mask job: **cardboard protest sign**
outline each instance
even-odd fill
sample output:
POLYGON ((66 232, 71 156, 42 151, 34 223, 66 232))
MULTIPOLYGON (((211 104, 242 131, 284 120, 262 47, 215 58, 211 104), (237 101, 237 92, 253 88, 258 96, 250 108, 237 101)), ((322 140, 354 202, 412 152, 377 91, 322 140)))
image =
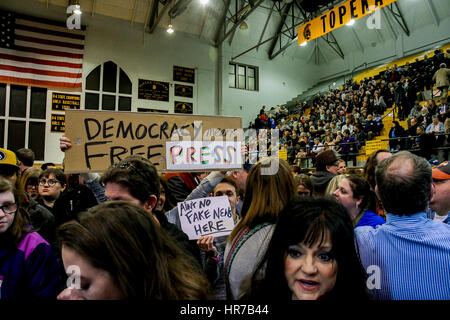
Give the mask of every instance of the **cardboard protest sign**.
MULTIPOLYGON (((238 133, 243 131, 234 129, 241 129, 241 117, 187 115, 181 114, 169 114, 97 111, 91 110, 66 110, 66 120, 65 134, 72 142, 72 146, 66 153, 64 161, 66 173, 89 172, 102 172, 115 163, 130 155, 140 155, 148 159, 156 166, 157 170, 166 171, 166 141, 209 141, 213 140, 242 141, 243 137, 238 133)), ((238 169, 242 168, 242 164, 234 164, 233 168, 238 169)), ((191 167, 185 167, 189 171, 196 171, 191 167)))
POLYGON ((187 234, 190 240, 194 240, 199 238, 202 236, 212 236, 216 237, 229 235, 234 227, 234 223, 230 204, 227 196, 221 196, 219 197, 214 197, 202 198, 178 203, 178 211, 183 232, 187 234))
POLYGON ((196 170, 221 169, 225 170, 232 169, 242 164, 241 144, 240 142, 214 141, 205 142, 199 141, 170 141, 166 143, 166 152, 167 170, 181 171, 186 170, 196 170))

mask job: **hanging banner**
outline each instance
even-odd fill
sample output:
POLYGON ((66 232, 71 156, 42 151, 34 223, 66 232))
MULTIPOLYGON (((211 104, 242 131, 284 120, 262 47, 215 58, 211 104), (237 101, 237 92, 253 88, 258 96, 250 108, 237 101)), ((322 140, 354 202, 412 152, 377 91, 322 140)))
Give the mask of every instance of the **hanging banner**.
MULTIPOLYGON (((334 8, 328 11, 322 15, 302 25, 297 29, 298 35, 298 45, 300 45, 304 42, 307 42, 320 37, 332 31, 345 25, 352 19, 357 20, 379 9, 397 1, 398 0, 349 0, 334 8)), ((368 28, 380 28, 375 24, 368 26, 368 28)))

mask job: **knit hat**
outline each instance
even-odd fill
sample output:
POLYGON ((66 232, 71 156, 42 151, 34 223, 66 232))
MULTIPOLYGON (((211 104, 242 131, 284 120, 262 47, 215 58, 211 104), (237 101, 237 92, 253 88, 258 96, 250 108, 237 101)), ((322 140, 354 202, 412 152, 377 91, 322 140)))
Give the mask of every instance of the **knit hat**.
POLYGON ((432 175, 433 179, 440 180, 449 180, 450 178, 450 165, 448 161, 444 161, 434 169, 432 169, 432 175))
POLYGON ((18 169, 19 169, 17 158, 14 152, 11 151, 3 148, 0 148, 0 165, 5 165, 12 166, 18 169))
POLYGON ((335 162, 340 159, 340 158, 336 156, 335 152, 332 150, 324 150, 326 151, 321 151, 315 158, 315 163, 316 167, 324 166, 333 164, 335 162))

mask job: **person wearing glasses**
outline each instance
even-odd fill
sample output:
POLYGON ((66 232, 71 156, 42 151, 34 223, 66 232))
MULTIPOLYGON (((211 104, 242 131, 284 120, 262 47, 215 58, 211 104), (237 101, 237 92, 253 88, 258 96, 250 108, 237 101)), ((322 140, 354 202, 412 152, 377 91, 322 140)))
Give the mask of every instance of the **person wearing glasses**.
POLYGON ((316 171, 311 177, 314 187, 315 193, 319 195, 323 195, 329 183, 334 176, 338 174, 338 160, 341 158, 338 158, 333 150, 326 150, 321 152, 315 157, 315 161, 316 171))
POLYGON ((50 300, 55 299, 62 287, 62 283, 58 271, 59 267, 53 251, 48 242, 37 233, 32 230, 26 218, 26 213, 19 201, 18 193, 12 184, 7 180, 0 176, 0 300, 20 300, 27 299, 50 300))
POLYGON ((62 170, 54 168, 44 170, 39 177, 39 201, 47 208, 54 213, 53 210, 56 200, 60 197, 61 193, 65 190, 67 183, 67 179, 65 175, 62 170))
POLYGON ((56 224, 54 215, 46 208, 38 202, 39 194, 39 177, 43 171, 37 167, 30 167, 23 171, 18 183, 18 189, 20 196, 24 195, 21 201, 22 205, 28 213, 30 223, 42 237, 50 243, 55 242, 55 236, 56 224))

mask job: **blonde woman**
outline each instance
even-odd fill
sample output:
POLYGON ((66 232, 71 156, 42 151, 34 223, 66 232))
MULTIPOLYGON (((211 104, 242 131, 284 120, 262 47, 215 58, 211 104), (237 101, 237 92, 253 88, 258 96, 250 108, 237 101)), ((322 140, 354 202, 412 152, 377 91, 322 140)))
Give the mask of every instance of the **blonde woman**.
POLYGON ((251 284, 251 278, 254 271, 265 251, 280 213, 296 192, 296 185, 290 167, 286 161, 276 158, 266 158, 256 163, 251 169, 247 178, 245 199, 241 213, 242 217, 227 239, 224 264, 227 289, 227 298, 236 300, 246 294, 251 284))

